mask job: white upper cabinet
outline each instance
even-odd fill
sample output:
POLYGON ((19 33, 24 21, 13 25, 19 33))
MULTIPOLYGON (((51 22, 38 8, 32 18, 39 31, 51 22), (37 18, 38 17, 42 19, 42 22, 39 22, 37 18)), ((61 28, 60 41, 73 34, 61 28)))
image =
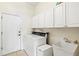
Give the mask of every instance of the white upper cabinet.
POLYGON ((68 2, 70 3, 66 2, 68 3, 61 3, 60 5, 56 6, 56 8, 54 10, 54 17, 55 27, 66 27, 64 26, 71 27, 79 27, 79 2, 68 2))
POLYGON ((33 17, 32 22, 32 28, 49 28, 53 27, 53 9, 49 10, 47 10, 47 11, 39 14, 33 17))
POLYGON ((45 17, 44 13, 42 13, 38 15, 38 23, 39 27, 38 25, 39 28, 44 28, 45 26, 44 21, 45 23, 45 17))
POLYGON ((66 4, 62 3, 61 4, 55 7, 54 10, 54 23, 55 27, 64 27, 65 25, 65 5, 66 4))
POLYGON ((34 18, 33 16, 32 20, 31 24, 32 22, 32 28, 36 27, 35 26, 35 24, 34 20, 35 22, 34 18))
POLYGON ((45 28, 50 28, 54 26, 53 23, 54 25, 53 20, 53 8, 49 10, 45 13, 45 28))
POLYGON ((66 3, 66 12, 67 24, 68 27, 79 27, 79 2, 69 2, 71 3, 66 3))
POLYGON ((33 28, 47 28, 60 27, 79 27, 79 2, 65 2, 67 3, 62 3, 58 5, 54 8, 54 11, 53 8, 49 10, 47 10, 47 11, 42 13, 38 15, 33 18, 34 22, 33 20, 33 28))
POLYGON ((32 28, 44 28, 44 14, 39 14, 35 16, 32 18, 32 28))
POLYGON ((38 28, 38 16, 34 16, 32 19, 32 28, 38 28))

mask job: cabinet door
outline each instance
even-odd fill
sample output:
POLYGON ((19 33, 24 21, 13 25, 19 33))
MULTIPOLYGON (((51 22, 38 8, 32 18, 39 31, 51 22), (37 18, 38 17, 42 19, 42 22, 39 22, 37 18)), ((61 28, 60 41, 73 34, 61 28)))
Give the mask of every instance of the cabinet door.
POLYGON ((67 25, 70 27, 79 27, 79 2, 72 2, 65 4, 67 5, 66 8, 67 6, 66 10, 67 16, 66 14, 67 18, 67 25))
POLYGON ((48 10, 45 14, 45 28, 49 28, 53 27, 53 9, 48 10))
POLYGON ((44 28, 45 24, 44 25, 45 18, 44 20, 45 16, 44 18, 44 13, 42 13, 38 15, 38 23, 39 27, 38 25, 39 28, 44 28))
MULTIPOLYGON (((1 33, 0 35, 0 55, 1 53, 1 33)), ((1 32, 1 13, 0 15, 0 34, 1 32)))
POLYGON ((33 18, 32 24, 33 22, 32 27, 33 28, 48 28, 53 27, 53 9, 51 9, 38 15, 34 17, 33 18))
POLYGON ((56 7, 54 10, 54 17, 55 27, 64 27, 65 25, 65 4, 63 3, 57 6, 56 7))
POLYGON ((32 28, 38 28, 38 16, 34 16, 32 19, 32 28))
POLYGON ((34 23, 35 19, 33 16, 32 21, 32 28, 36 27, 35 26, 35 21, 34 23))

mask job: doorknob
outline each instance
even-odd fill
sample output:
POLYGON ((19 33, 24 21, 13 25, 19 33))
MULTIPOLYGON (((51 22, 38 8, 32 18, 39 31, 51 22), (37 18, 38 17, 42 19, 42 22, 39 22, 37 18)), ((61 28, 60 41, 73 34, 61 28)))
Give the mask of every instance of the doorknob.
POLYGON ((21 36, 21 34, 18 34, 18 36, 21 36))

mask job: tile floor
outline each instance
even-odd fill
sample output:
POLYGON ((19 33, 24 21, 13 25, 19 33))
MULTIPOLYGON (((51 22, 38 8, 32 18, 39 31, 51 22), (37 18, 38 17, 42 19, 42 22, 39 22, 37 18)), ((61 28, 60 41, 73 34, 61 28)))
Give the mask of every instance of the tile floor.
POLYGON ((20 50, 15 52, 14 52, 4 55, 7 56, 27 56, 26 52, 24 50, 20 50))

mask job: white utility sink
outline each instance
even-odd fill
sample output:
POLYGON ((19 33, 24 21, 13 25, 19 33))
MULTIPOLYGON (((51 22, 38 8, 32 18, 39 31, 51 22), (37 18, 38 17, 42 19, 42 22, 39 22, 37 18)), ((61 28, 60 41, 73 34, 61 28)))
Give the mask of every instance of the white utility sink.
POLYGON ((77 47, 77 44, 71 43, 64 43, 66 44, 59 45, 53 44, 52 47, 53 45, 53 50, 54 56, 73 56, 75 51, 77 47))

